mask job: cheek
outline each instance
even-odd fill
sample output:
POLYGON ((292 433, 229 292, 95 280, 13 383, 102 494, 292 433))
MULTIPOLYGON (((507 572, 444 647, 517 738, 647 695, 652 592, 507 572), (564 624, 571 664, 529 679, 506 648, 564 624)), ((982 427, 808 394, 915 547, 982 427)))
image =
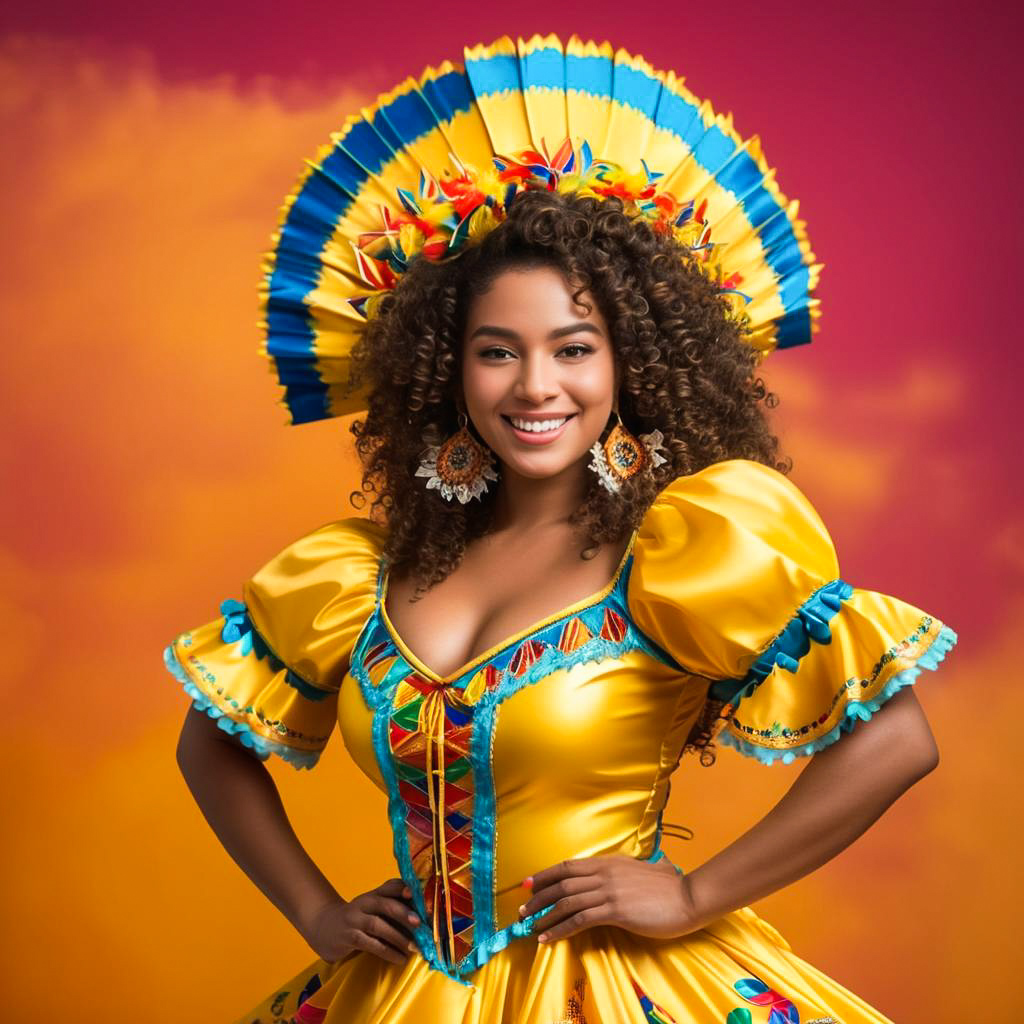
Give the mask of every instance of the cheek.
POLYGON ((567 388, 573 395, 580 406, 595 416, 601 416, 602 410, 607 411, 611 409, 614 397, 614 366, 610 358, 599 360, 595 359, 578 368, 567 382, 567 388))
POLYGON ((486 412, 504 399, 508 384, 500 373, 484 372, 485 368, 469 363, 464 368, 462 376, 463 390, 468 409, 486 412))

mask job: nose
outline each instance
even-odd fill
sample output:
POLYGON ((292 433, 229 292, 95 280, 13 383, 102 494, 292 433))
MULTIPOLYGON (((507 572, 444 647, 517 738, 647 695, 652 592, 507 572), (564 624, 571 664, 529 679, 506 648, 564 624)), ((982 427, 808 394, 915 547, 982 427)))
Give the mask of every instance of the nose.
POLYGON ((539 404, 559 393, 558 367, 546 351, 533 351, 526 354, 520 361, 520 368, 515 389, 516 397, 532 404, 539 404))

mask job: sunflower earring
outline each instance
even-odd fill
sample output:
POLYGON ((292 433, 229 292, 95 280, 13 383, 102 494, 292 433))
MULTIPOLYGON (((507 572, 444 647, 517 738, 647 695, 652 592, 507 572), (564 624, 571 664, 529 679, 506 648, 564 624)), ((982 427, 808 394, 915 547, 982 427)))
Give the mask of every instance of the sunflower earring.
POLYGON ((480 498, 489 489, 485 480, 498 480, 494 467, 494 454, 489 448, 477 442, 468 429, 466 413, 459 411, 460 429, 440 445, 427 447, 415 475, 427 477, 426 489, 438 489, 444 499, 450 501, 455 497, 463 505, 474 498, 480 498))
POLYGON ((635 438, 623 425, 619 413, 615 409, 616 423, 603 444, 599 440, 590 448, 593 458, 588 467, 597 473, 601 484, 612 493, 618 493, 623 483, 639 472, 661 465, 668 460, 658 452, 664 450, 662 443, 664 436, 658 429, 635 438))

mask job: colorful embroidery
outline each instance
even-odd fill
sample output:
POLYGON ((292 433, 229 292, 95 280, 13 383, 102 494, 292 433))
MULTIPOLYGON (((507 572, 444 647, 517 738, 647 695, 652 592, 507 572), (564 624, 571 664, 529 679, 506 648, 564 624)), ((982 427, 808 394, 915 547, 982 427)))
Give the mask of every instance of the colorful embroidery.
POLYGON ((551 1024, 587 1024, 583 1008, 585 999, 586 977, 579 977, 573 985, 573 994, 569 996, 565 1012, 551 1024))
POLYGON ((320 1024, 326 1017, 327 1010, 315 1007, 308 1002, 309 998, 322 987, 318 964, 305 969, 288 982, 286 987, 271 994, 262 1002, 242 1018, 246 1024, 320 1024))
POLYGON ((495 716, 499 704, 521 689, 558 671, 585 662, 620 656, 639 647, 661 661, 665 657, 630 622, 626 600, 630 553, 612 582, 585 607, 578 607, 521 635, 486 657, 469 663, 461 675, 442 680, 419 663, 390 626, 383 608, 383 577, 378 577, 377 604, 354 646, 350 667, 373 714, 374 746, 382 776, 387 785, 396 859, 422 921, 413 934, 429 964, 457 980, 479 967, 514 938, 527 934, 545 909, 497 931, 493 908, 495 796, 490 762, 495 716))
MULTIPOLYGON (((733 717, 729 723, 731 728, 752 738, 754 742, 773 747, 797 746, 802 738, 821 729, 830 718, 838 704, 845 698, 852 705, 866 702, 864 694, 877 680, 884 668, 898 658, 909 660, 920 657, 921 653, 941 639, 936 652, 938 661, 955 641, 955 633, 926 615, 920 621, 914 632, 884 653, 874 667, 868 679, 848 678, 834 695, 829 705, 815 721, 798 727, 785 727, 777 720, 768 729, 758 729, 744 724, 733 717)), ((932 667, 926 663, 922 660, 922 667, 932 667)), ((856 717, 870 717, 869 713, 856 717)), ((853 707, 852 714, 858 714, 853 707)))
MULTIPOLYGON (((223 687, 218 684, 216 675, 194 654, 190 654, 187 660, 192 669, 204 683, 207 693, 197 686, 178 660, 173 644, 167 646, 163 653, 165 667, 179 681, 195 708, 218 720, 218 725, 265 760, 272 753, 277 754, 297 768, 313 768, 329 736, 312 736, 291 728, 281 720, 267 718, 261 710, 250 705, 243 706, 223 687), (306 745, 307 749, 297 746, 289 746, 289 742, 306 745), (228 709, 215 702, 214 697, 220 700, 228 709)), ((187 647, 191 641, 190 634, 185 633, 178 638, 182 646, 187 647)))
POLYGON ((293 1019, 294 1024, 320 1024, 326 1016, 326 1010, 311 1005, 308 1001, 311 996, 323 986, 319 974, 314 973, 299 994, 297 1001, 298 1010, 293 1019))
POLYGON ((667 1010, 656 1003, 647 995, 638 983, 635 978, 631 978, 632 985, 649 1024, 676 1024, 676 1020, 667 1010))
MULTIPOLYGON (((756 977, 748 977, 735 982, 734 987, 743 998, 756 1005, 769 1008, 768 1024, 800 1024, 797 1008, 788 998, 780 994, 756 977)), ((749 1010, 738 1008, 729 1014, 726 1024, 749 1024, 751 1019, 749 1010)))

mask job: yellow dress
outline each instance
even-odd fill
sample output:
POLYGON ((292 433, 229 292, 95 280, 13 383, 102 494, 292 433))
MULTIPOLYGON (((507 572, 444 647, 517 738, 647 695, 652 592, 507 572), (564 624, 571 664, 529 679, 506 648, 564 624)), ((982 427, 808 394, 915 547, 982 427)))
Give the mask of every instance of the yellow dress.
POLYGON ((401 966, 360 951, 329 964, 319 959, 238 1020, 247 1024, 283 1021, 374 1024, 580 1024, 883 1022, 888 1019, 794 954, 782 936, 747 907, 687 936, 659 940, 605 925, 544 945, 518 915, 524 877, 565 859, 621 854, 652 861, 661 859, 662 812, 683 745, 710 692, 736 704, 716 740, 764 762, 810 754, 849 731, 925 668, 934 669, 957 638, 950 628, 908 603, 845 583, 827 530, 806 497, 787 477, 758 463, 735 458, 673 481, 656 497, 607 587, 497 644, 446 678, 433 674, 399 638, 385 611, 387 572, 381 560, 382 527, 354 517, 327 524, 292 543, 243 585, 242 600, 225 600, 219 618, 180 636, 165 651, 165 661, 196 703, 263 759, 276 752, 297 767, 313 767, 337 721, 354 762, 386 793, 396 863, 422 921, 414 933, 419 950, 401 966))

